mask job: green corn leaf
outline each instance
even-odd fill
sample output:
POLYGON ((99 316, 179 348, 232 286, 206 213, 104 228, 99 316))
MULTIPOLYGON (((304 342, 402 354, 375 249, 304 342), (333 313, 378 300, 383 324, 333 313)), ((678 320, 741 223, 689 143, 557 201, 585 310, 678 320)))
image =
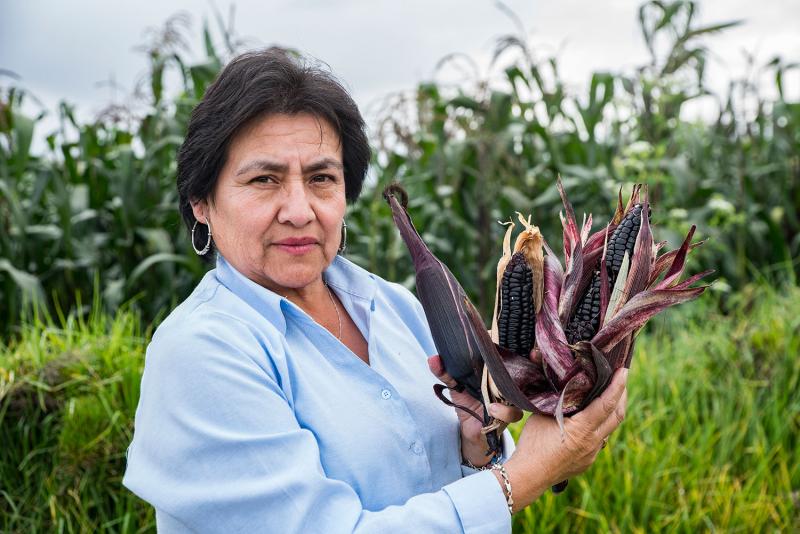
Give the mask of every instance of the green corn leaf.
POLYGON ((129 288, 134 287, 139 278, 154 266, 163 263, 172 263, 186 266, 192 268, 195 266, 188 256, 171 253, 162 253, 164 252, 151 255, 145 259, 133 270, 128 278, 126 283, 129 288))
POLYGON ((35 121, 19 113, 13 112, 13 119, 14 147, 13 162, 15 173, 19 176, 24 172, 30 153, 30 149, 33 137, 35 121))
POLYGON ((40 303, 44 303, 44 293, 39 279, 35 276, 29 273, 15 267, 6 258, 0 258, 0 272, 6 273, 22 292, 24 298, 32 300, 40 303))

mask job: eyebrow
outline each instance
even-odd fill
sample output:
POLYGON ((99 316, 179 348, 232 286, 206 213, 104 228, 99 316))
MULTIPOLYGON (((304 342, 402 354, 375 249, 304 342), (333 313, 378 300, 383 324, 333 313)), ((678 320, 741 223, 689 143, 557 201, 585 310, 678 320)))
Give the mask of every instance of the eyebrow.
MULTIPOLYGON (((245 165, 236 172, 237 177, 255 170, 276 172, 280 173, 284 173, 288 171, 288 165, 265 159, 258 159, 250 162, 245 165)), ((343 170, 343 164, 333 158, 325 157, 302 168, 304 174, 322 170, 333 167, 339 170, 343 170)))

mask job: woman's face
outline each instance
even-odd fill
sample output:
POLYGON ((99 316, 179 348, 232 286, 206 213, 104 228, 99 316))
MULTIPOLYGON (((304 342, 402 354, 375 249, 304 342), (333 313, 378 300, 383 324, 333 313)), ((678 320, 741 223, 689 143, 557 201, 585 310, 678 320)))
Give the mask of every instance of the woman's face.
POLYGON ((301 289, 320 279, 322 271, 333 261, 340 243, 342 223, 346 208, 342 150, 338 135, 327 122, 308 114, 289 115, 277 114, 258 120, 238 134, 230 145, 227 160, 219 176, 212 201, 199 201, 193 204, 194 216, 203 224, 207 216, 211 223, 215 246, 228 262, 241 273, 257 283, 279 293, 289 289, 301 289))

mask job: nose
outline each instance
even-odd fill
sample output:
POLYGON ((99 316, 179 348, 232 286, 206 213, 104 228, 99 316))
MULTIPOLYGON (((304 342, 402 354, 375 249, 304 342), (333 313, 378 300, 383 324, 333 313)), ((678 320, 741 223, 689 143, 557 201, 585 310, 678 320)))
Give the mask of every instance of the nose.
POLYGON ((315 219, 315 213, 312 208, 309 193, 304 186, 303 179, 299 180, 288 180, 283 187, 283 193, 280 207, 277 214, 278 222, 284 224, 290 224, 296 227, 303 227, 315 219))

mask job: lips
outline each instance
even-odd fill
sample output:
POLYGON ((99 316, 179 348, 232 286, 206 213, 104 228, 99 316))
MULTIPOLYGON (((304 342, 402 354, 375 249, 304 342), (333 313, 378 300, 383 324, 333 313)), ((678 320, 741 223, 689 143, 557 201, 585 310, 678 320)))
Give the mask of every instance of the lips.
POLYGON ((289 238, 276 242, 277 245, 286 246, 300 246, 304 245, 317 244, 318 240, 312 237, 301 237, 297 238, 289 238))
POLYGON ((307 254, 317 249, 319 243, 317 239, 312 237, 300 237, 298 238, 290 238, 284 239, 275 243, 276 247, 283 252, 293 256, 298 256, 307 254))

